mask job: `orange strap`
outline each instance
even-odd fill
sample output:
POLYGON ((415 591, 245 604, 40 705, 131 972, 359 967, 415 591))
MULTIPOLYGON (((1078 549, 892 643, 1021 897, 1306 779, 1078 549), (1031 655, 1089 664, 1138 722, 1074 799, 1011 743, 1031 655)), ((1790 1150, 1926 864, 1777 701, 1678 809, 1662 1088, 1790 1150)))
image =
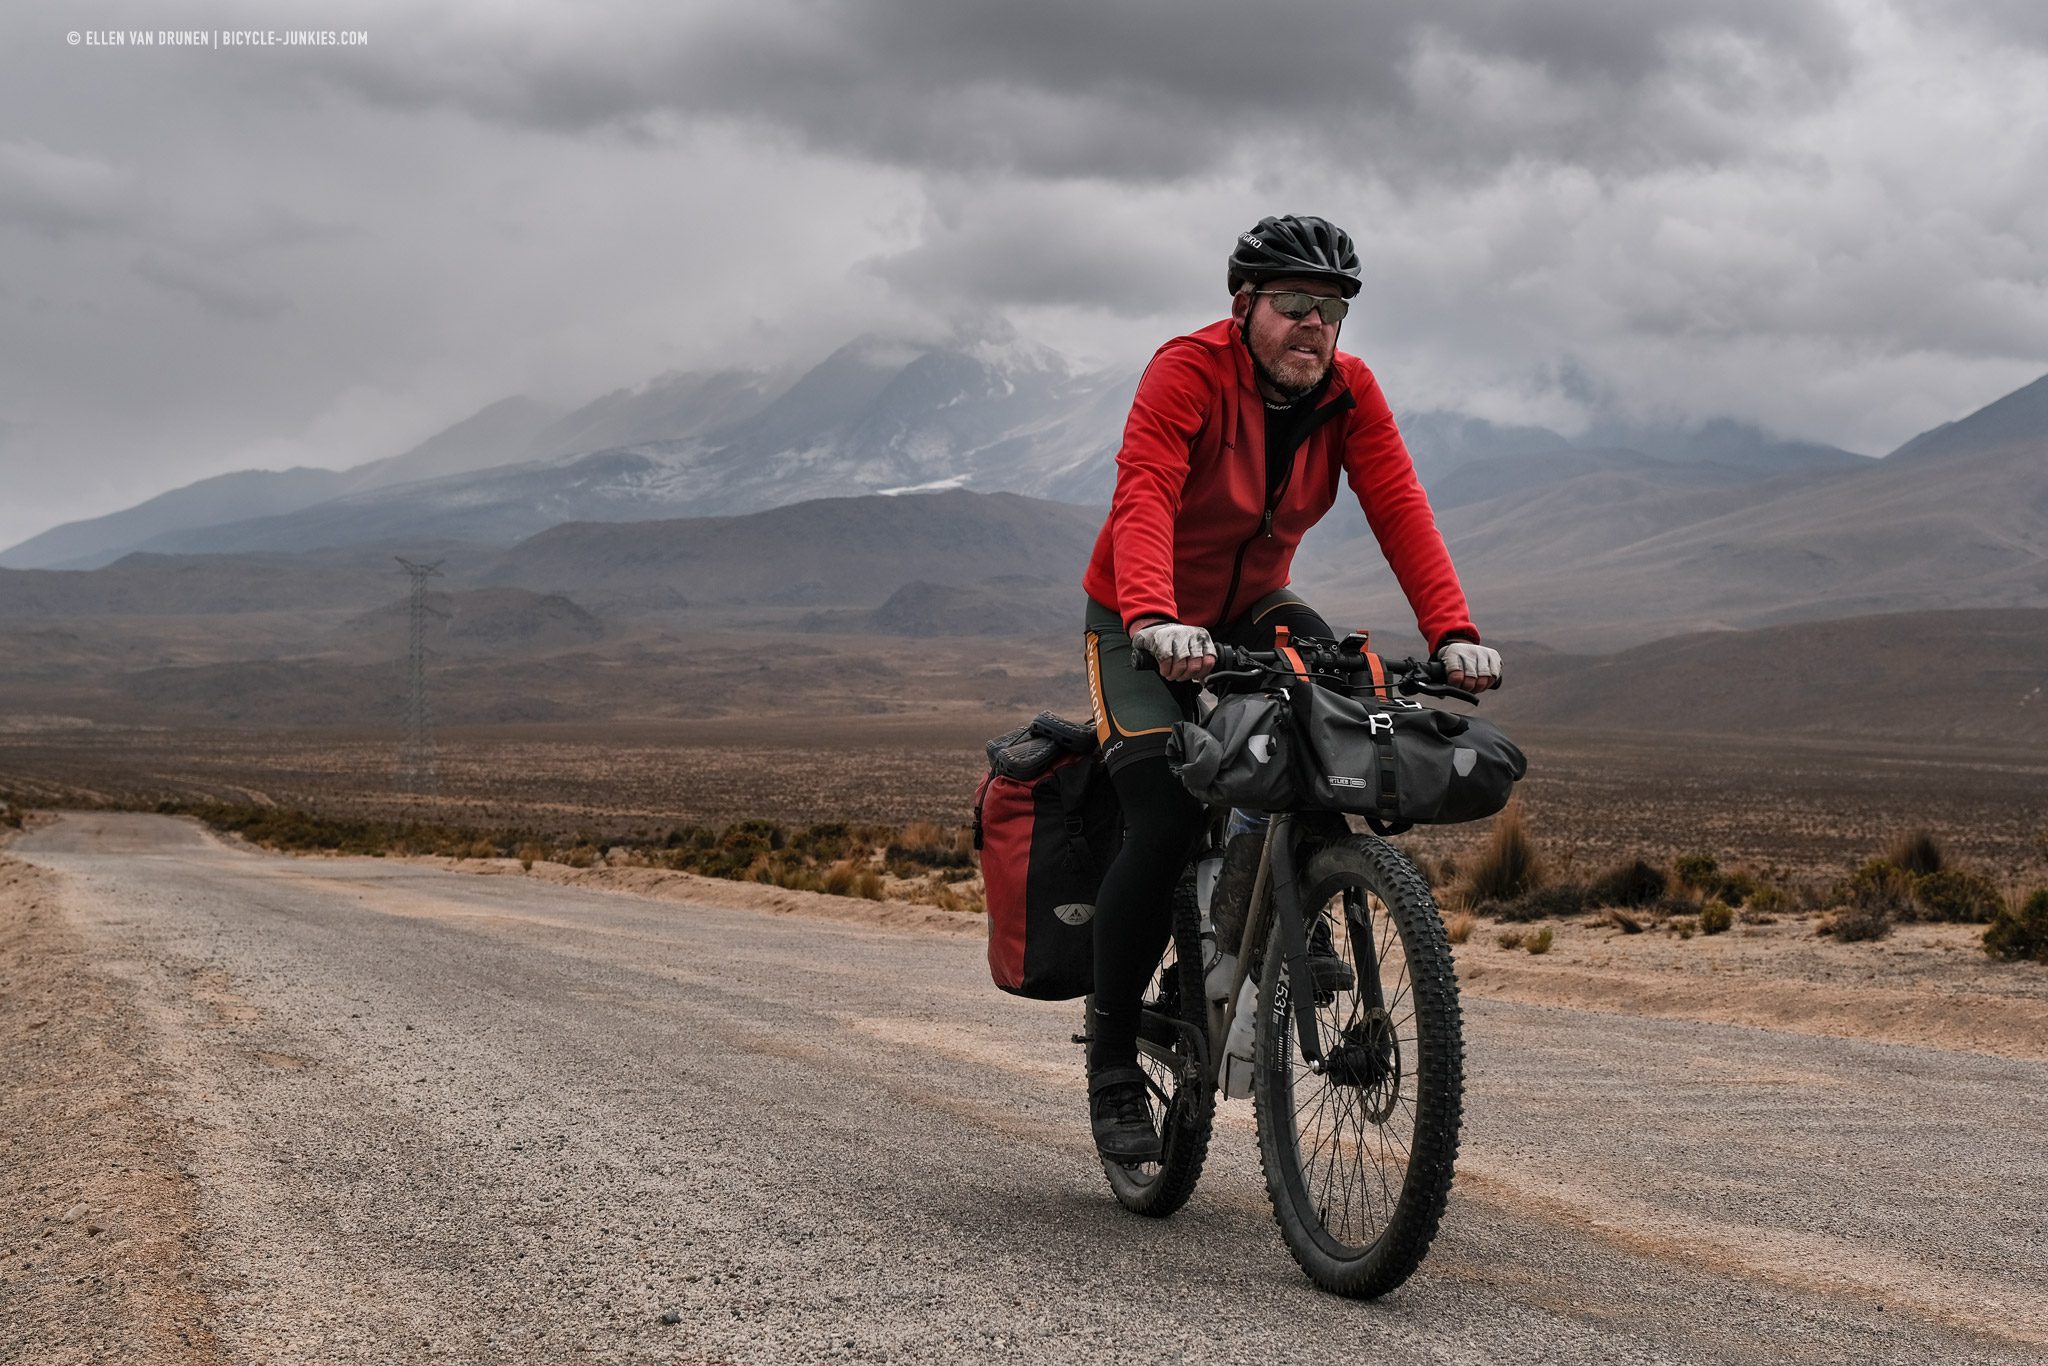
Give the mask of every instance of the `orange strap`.
POLYGON ((1291 644, 1291 633, 1285 625, 1275 627, 1274 649, 1290 666, 1298 679, 1305 683, 1312 682, 1303 660, 1291 644))

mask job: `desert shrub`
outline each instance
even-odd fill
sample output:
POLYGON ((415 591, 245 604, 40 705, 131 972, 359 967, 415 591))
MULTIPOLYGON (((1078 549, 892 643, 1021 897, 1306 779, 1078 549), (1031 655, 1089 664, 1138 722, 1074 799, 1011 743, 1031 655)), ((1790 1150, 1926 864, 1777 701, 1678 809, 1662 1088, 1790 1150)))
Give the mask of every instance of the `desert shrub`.
POLYGON ((1445 854, 1436 863, 1434 872, 1430 878, 1433 887, 1447 887, 1457 880, 1460 869, 1457 859, 1453 854, 1445 854))
POLYGON ((19 829, 23 828, 23 815, 21 811, 11 806, 0 806, 0 827, 19 829))
POLYGON ((2048 887, 2036 891, 2018 908, 2002 906, 1983 935, 1984 951, 1995 957, 2013 960, 2048 963, 2048 887))
POLYGON ((1541 955, 1547 953, 1554 944, 1554 930, 1547 926, 1530 934, 1524 939, 1522 947, 1531 955, 1541 955))
POLYGON ((1747 900, 1747 912, 1744 919, 1760 923, 1771 923, 1765 917, 1786 908, 1790 899, 1784 891, 1777 887, 1766 884, 1759 886, 1747 900))
POLYGON ((738 822, 726 828, 719 837, 719 844, 722 848, 744 843, 775 851, 783 849, 788 844, 788 832, 781 824, 764 819, 754 818, 738 822))
POLYGON ((910 822, 885 848, 884 857, 894 870, 898 867, 906 869, 903 876, 930 869, 968 866, 972 860, 971 835, 965 841, 932 822, 910 822))
POLYGON ((884 895, 884 883, 881 874, 871 870, 864 870, 857 876, 854 886, 854 894, 864 899, 880 901, 884 895))
POLYGON ((584 869, 593 866, 597 858, 597 851, 592 844, 579 844, 568 850, 562 857, 562 861, 571 868, 584 869))
POLYGON ((789 837, 788 848, 820 861, 831 861, 843 859, 856 852, 862 842, 845 822, 827 822, 802 829, 789 837))
POLYGON ((1524 944, 1526 936, 1524 931, 1518 930, 1506 930, 1499 933, 1496 937, 1496 942, 1501 949, 1511 950, 1519 948, 1524 944))
POLYGON ((1933 834, 1929 830, 1919 829, 1904 835, 1894 842, 1886 857, 1888 862, 1918 878, 1940 873, 1947 865, 1945 856, 1933 834))
POLYGON ((1697 918, 1690 916, 1676 918, 1669 922, 1669 929, 1682 940, 1688 940, 1698 932, 1698 923, 1697 918))
POLYGON ((1641 922, 1622 908, 1616 907, 1610 909, 1604 918, 1605 923, 1630 935, 1642 933, 1644 927, 1641 922))
POLYGON ((547 846, 534 842, 529 842, 520 845, 517 852, 523 870, 530 871, 536 861, 546 861, 548 854, 547 846))
POLYGON ((1526 827, 1519 800, 1514 800, 1496 817, 1488 843, 1466 871, 1463 885, 1468 899, 1474 902, 1510 901, 1542 885, 1544 878, 1539 856, 1526 827))
POLYGON ((1751 874, 1739 870, 1722 874, 1711 890, 1714 896, 1732 908, 1742 906, 1759 892, 1759 884, 1751 874))
POLYGON ((826 893, 837 896, 852 896, 859 877, 859 870, 853 861, 841 858, 826 870, 821 881, 821 889, 826 893))
POLYGON ((1445 931, 1448 942, 1454 945, 1466 943, 1476 925, 1476 918, 1468 912, 1459 912, 1450 916, 1445 923, 1445 931))
POLYGON ((1859 942, 1880 940, 1890 935, 1895 924, 1895 913, 1888 907, 1879 903, 1857 904, 1852 903, 1834 912, 1817 929, 1818 933, 1831 935, 1841 942, 1859 942))
POLYGON ((2004 908, 2004 900, 1995 884, 1985 876, 1962 869, 1952 867, 1918 878, 1913 888, 1912 897, 1925 917, 1932 920, 1965 923, 1988 923, 2004 908))
POLYGON ((1733 923, 1733 909, 1727 904, 1719 900, 1710 900, 1703 905, 1699 917, 1699 925, 1701 933, 1708 935, 1720 934, 1730 929, 1733 923))
POLYGON ((1675 861, 1674 868, 1678 880, 1681 885, 1694 888, 1705 888, 1715 881, 1718 870, 1718 862, 1709 854, 1688 854, 1679 856, 1675 861))
POLYGON ((1629 907, 1639 907, 1653 902, 1665 894, 1668 882, 1665 872, 1638 858, 1630 862, 1614 866, 1595 879, 1587 889, 1588 898, 1594 905, 1629 907))
POLYGON ((1834 901, 1862 909, 1882 910, 1894 918, 1914 912, 1914 877, 1887 859, 1875 859, 1867 862, 1835 889, 1834 901))
POLYGON ((1531 889, 1511 901, 1486 903, 1482 909, 1488 914, 1505 921, 1524 922, 1577 915, 1586 909, 1588 899, 1585 888, 1576 884, 1558 884, 1531 889))

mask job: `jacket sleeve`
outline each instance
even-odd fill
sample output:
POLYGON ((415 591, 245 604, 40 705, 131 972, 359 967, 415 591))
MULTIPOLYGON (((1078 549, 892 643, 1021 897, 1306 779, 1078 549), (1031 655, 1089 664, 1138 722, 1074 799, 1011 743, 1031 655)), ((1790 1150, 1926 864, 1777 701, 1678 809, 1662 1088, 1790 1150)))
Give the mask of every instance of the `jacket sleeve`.
POLYGON ((1451 637, 1479 641, 1460 581, 1406 447, 1377 380, 1367 371, 1346 430, 1343 458, 1348 482, 1362 505, 1366 519, 1413 610, 1422 635, 1433 652, 1451 637))
POLYGON ((1171 344, 1157 352, 1140 380, 1116 460, 1117 476, 1110 515, 1118 610, 1127 627, 1142 616, 1179 617, 1174 582, 1175 528, 1189 471, 1191 447, 1208 418, 1213 400, 1209 371, 1197 347, 1171 344))

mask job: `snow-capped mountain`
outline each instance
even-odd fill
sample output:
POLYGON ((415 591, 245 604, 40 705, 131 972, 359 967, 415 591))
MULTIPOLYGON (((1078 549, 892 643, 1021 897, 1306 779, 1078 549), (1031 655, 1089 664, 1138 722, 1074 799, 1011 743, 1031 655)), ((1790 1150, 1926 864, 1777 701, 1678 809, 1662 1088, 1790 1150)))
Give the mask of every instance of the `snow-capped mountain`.
MULTIPOLYGON (((1059 356, 1010 336, 921 345, 872 335, 852 340, 794 379, 740 369, 670 374, 604 395, 565 415, 524 399, 503 400, 402 455, 341 471, 244 472, 175 491, 127 511, 54 529, 0 554, 0 564, 17 568, 92 567, 136 550, 186 554, 315 548, 416 540, 468 540, 504 545, 567 521, 617 522, 745 513, 818 498, 954 489, 1012 492, 1069 503, 1106 504, 1114 479, 1113 457, 1139 372, 1076 373, 1059 356)), ((1472 482, 1524 483, 1531 470, 1485 467, 1576 447, 1620 447, 1665 462, 1725 466, 1742 480, 1793 472, 1834 472, 1867 462, 1831 447, 1783 441, 1744 424, 1606 426, 1575 440, 1539 427, 1504 426, 1453 412, 1402 413, 1403 428, 1427 484, 1472 467, 1472 482)))

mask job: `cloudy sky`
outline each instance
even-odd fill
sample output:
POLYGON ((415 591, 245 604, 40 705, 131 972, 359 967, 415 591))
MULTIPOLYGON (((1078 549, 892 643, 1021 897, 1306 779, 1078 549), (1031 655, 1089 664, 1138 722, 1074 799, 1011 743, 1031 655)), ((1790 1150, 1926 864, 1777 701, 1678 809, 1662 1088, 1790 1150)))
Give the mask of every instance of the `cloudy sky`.
POLYGON ((1229 240, 1265 212, 1321 212, 1358 237, 1369 281, 1344 343, 1379 370, 1399 411, 1439 407, 1573 428, 1599 403, 1636 416, 1741 416, 1782 432, 1878 453, 2048 371, 2048 7, 2037 0, 1351 0, 1252 6, 1229 0, 764 0, 437 4, 75 0, 8 6, 0 20, 0 545, 231 468, 352 464, 397 452, 490 401, 518 391, 569 404, 677 367, 803 364, 864 329, 928 336, 1007 325, 1086 364, 1134 368, 1160 339, 1220 316, 1229 240), (109 47, 102 34, 171 23, 203 30, 361 29, 366 47, 109 47))

